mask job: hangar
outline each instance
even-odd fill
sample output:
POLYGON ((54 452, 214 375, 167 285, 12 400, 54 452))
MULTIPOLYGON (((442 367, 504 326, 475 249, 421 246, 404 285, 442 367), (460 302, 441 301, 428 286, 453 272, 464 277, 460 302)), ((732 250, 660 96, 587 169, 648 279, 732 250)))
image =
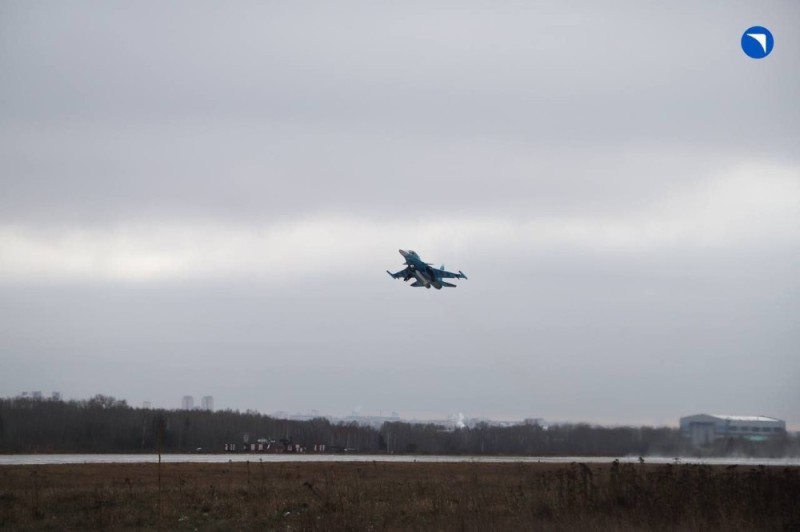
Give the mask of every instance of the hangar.
POLYGON ((746 416, 697 414, 680 418, 680 427, 682 435, 691 440, 693 445, 703 445, 711 443, 716 439, 727 438, 743 438, 752 441, 764 441, 774 435, 785 432, 786 428, 785 421, 774 418, 762 416, 746 416))

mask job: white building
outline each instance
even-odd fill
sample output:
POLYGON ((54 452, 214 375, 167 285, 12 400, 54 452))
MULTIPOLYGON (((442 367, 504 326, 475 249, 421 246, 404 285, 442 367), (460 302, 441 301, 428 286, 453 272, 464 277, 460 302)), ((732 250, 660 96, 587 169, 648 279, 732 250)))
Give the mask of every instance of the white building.
POLYGON ((680 418, 680 428, 683 436, 691 440, 693 445, 703 445, 711 443, 716 439, 727 438, 743 438, 753 441, 763 441, 773 435, 785 432, 786 428, 785 421, 774 418, 762 416, 743 416, 698 414, 680 418))
POLYGON ((214 409, 214 403, 213 396, 203 396, 201 400, 201 408, 202 410, 213 411, 214 409))
POLYGON ((182 409, 185 410, 192 410, 194 407, 194 401, 193 396, 185 395, 187 396, 183 396, 182 401, 182 409))

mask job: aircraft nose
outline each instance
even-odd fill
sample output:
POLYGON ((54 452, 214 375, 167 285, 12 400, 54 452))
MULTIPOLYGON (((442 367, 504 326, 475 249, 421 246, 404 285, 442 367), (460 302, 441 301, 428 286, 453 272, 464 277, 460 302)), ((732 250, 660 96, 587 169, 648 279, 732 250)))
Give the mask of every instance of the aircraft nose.
POLYGON ((407 257, 408 253, 405 250, 399 249, 399 253, 404 257, 407 257))

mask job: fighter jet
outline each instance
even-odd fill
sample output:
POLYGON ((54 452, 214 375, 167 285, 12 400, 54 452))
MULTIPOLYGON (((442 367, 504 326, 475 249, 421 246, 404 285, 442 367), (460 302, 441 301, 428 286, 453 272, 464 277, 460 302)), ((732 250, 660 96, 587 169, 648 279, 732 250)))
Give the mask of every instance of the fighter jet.
POLYGON ((434 267, 429 263, 425 263, 416 252, 411 250, 407 251, 400 249, 399 252, 405 259, 406 268, 396 273, 386 272, 393 278, 407 281, 414 278, 415 282, 410 285, 413 287, 425 287, 429 289, 433 287, 439 290, 443 287, 456 287, 456 285, 443 281, 446 278, 460 278, 467 279, 467 277, 463 272, 453 273, 445 270, 443 265, 438 269, 434 267))

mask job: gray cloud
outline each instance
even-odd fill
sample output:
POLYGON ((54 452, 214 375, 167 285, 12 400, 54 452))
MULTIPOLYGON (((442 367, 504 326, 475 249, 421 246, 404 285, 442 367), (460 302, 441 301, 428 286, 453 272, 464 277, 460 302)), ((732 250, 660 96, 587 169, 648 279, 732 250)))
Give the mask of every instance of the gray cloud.
POLYGON ((707 165, 725 166, 733 159, 782 159, 796 164, 798 109, 792 102, 800 87, 795 68, 799 40, 790 29, 800 16, 791 4, 776 4, 770 18, 782 44, 768 64, 755 64, 738 52, 739 20, 764 14, 747 5, 727 7, 723 18, 713 7, 686 17, 682 7, 641 9, 620 3, 620 14, 610 15, 608 9, 470 5, 460 7, 346 5, 339 7, 241 4, 234 8, 200 4, 142 5, 134 9, 100 3, 96 5, 7 6, 0 64, 9 82, 2 85, 3 172, 16 194, 5 197, 5 218, 46 218, 47 213, 80 219, 99 213, 105 218, 220 214, 331 209, 330 202, 347 212, 419 203, 421 214, 440 209, 506 210, 509 194, 543 208, 535 198, 545 198, 563 209, 586 208, 585 196, 607 190, 598 205, 609 205, 608 196, 646 193, 684 179, 702 179, 707 165))
POLYGON ((222 406, 256 407, 265 410, 314 408, 343 413, 356 405, 428 416, 455 411, 522 417, 532 415, 564 419, 668 421, 678 413, 700 409, 743 411, 764 410, 794 421, 796 361, 792 347, 797 344, 798 283, 787 262, 792 256, 770 254, 762 258, 773 267, 736 255, 706 253, 690 258, 655 257, 633 261, 587 256, 538 256, 536 262, 494 264, 489 256, 469 261, 471 279, 447 294, 403 289, 378 274, 289 280, 280 288, 229 282, 128 285, 7 286, 3 288, 6 362, 2 388, 51 386, 75 394, 85 390, 113 391, 135 400, 151 400, 171 406, 186 390, 214 394, 222 406))
POLYGON ((174 407, 181 395, 213 393, 222 407, 345 412, 355 406, 437 417, 456 410, 478 415, 670 423, 693 411, 778 415, 797 426, 798 308, 796 265, 800 256, 800 128, 800 73, 800 10, 795 3, 656 6, 617 1, 604 6, 483 2, 378 4, 372 3, 51 3, 7 2, 0 6, 0 348, 0 394, 50 387, 77 396, 99 391, 174 407), (399 286, 381 273, 397 263, 396 248, 409 246, 472 277, 450 293, 422 293, 399 286), (741 31, 762 23, 776 34, 775 52, 764 61, 751 61, 738 50, 741 31))

